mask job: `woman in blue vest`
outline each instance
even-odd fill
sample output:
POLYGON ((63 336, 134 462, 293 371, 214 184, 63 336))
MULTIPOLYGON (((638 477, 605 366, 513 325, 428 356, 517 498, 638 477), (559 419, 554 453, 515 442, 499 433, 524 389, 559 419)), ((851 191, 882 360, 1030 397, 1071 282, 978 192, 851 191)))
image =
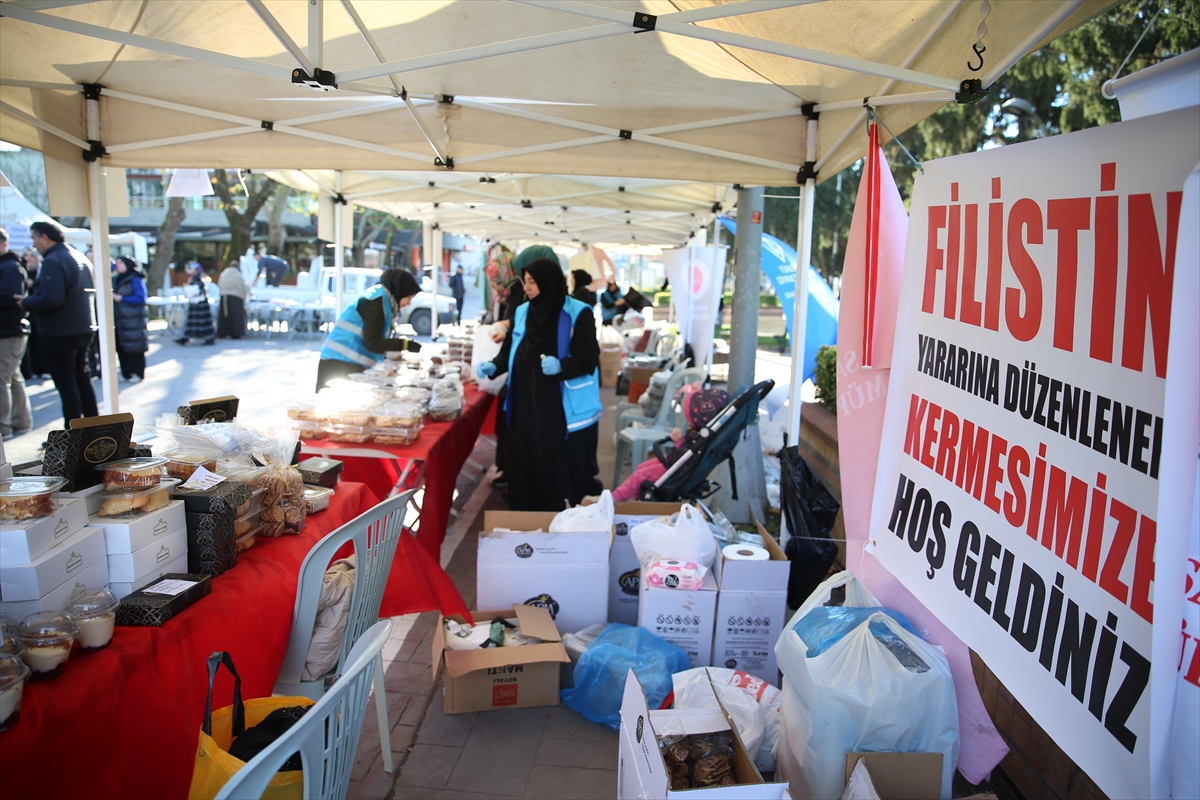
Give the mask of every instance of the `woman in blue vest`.
POLYGON ((528 301, 517 308, 511 333, 495 360, 478 365, 480 378, 508 373, 508 394, 504 409, 510 428, 510 445, 505 473, 509 483, 509 506, 514 511, 556 511, 579 504, 583 497, 601 491, 596 458, 599 419, 602 411, 598 377, 599 349, 593 310, 567 294, 567 284, 557 259, 538 258, 524 267, 522 279, 528 301))
POLYGON ((317 380, 317 390, 323 389, 329 380, 364 371, 384 359, 387 351, 420 351, 420 344, 403 336, 391 338, 396 312, 410 304, 413 298, 420 290, 415 278, 403 269, 388 269, 381 274, 380 282, 344 309, 328 335, 321 349, 317 380))

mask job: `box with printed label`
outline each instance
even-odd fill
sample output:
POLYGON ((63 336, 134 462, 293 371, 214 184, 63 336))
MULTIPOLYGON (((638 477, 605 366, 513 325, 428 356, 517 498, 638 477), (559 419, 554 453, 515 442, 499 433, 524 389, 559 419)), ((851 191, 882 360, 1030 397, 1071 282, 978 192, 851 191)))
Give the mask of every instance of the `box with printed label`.
POLYGON ((186 529, 181 528, 131 553, 114 553, 108 555, 110 582, 136 582, 143 577, 155 575, 172 562, 187 555, 186 529))
POLYGON ((139 590, 166 575, 174 573, 188 573, 188 557, 184 555, 159 566, 150 572, 142 576, 138 580, 130 582, 116 581, 110 583, 110 588, 119 600, 139 590))
POLYGON ((679 503, 627 502, 614 505, 614 535, 609 574, 609 600, 608 621, 636 625, 638 608, 640 565, 628 534, 637 525, 654 518, 679 513, 679 503))
POLYGON ((718 581, 720 586, 713 651, 713 664, 749 673, 773 685, 778 685, 778 668, 774 648, 786 622, 788 577, 790 573, 790 563, 774 539, 759 525, 759 532, 764 542, 763 548, 771 555, 769 560, 748 561, 726 558, 723 552, 718 554, 718 581))
POLYGON ((620 347, 603 346, 601 350, 599 363, 600 377, 600 385, 604 388, 610 388, 615 386, 621 369, 622 361, 622 352, 620 347))
POLYGON ((106 554, 103 530, 90 526, 86 526, 57 544, 33 561, 25 564, 0 566, 0 598, 6 601, 25 600, 37 600, 66 581, 97 563, 104 561, 106 554))
POLYGON ((766 783, 741 739, 735 725, 714 691, 715 708, 651 710, 637 676, 631 668, 626 678, 620 714, 621 718, 617 783, 617 797, 622 798, 641 798, 645 800, 669 800, 673 798, 720 798, 724 800, 782 800, 789 797, 786 782, 766 783), (692 781, 700 771, 691 762, 676 781, 660 746, 659 731, 669 730, 673 735, 702 736, 709 734, 724 734, 723 739, 730 742, 729 751, 698 760, 716 772, 723 772, 730 783, 690 789, 692 781))
POLYGON ((59 610, 65 606, 72 592, 79 588, 102 588, 108 585, 107 574, 107 563, 102 559, 81 571, 77 572, 57 587, 38 599, 0 602, 0 614, 5 614, 16 621, 38 611, 59 610))
MULTIPOLYGON (((444 669, 444 709, 446 713, 462 713, 500 709, 555 705, 559 704, 559 665, 570 660, 561 642, 558 630, 545 608, 515 604, 506 609, 495 611, 474 611, 470 614, 477 625, 496 618, 510 618, 515 614, 521 634, 542 640, 540 644, 468 650, 450 650, 446 646, 444 618, 439 616, 432 642, 432 668, 435 685, 440 670, 444 669)), ((461 616, 455 615, 448 618, 461 623, 467 621, 461 616)))
POLYGON ((638 626, 679 647, 687 653, 692 668, 712 665, 713 637, 718 590, 713 574, 710 570, 704 576, 701 588, 696 590, 648 586, 645 580, 641 582, 639 600, 638 626))
POLYGON ((575 632, 590 625, 607 622, 609 559, 612 536, 611 530, 594 532, 546 533, 555 513, 486 511, 484 533, 479 536, 477 566, 477 603, 486 608, 502 608, 516 604, 540 606, 548 609, 560 632, 575 632))
POLYGON ((0 566, 28 563, 42 555, 57 543, 66 539, 88 524, 86 507, 84 501, 57 494, 54 498, 55 508, 53 514, 36 519, 0 525, 0 566))
POLYGON ((108 553, 131 553, 148 546, 152 543, 187 527, 183 501, 175 500, 166 506, 158 510, 130 520, 116 520, 95 516, 90 517, 90 524, 104 527, 108 553))

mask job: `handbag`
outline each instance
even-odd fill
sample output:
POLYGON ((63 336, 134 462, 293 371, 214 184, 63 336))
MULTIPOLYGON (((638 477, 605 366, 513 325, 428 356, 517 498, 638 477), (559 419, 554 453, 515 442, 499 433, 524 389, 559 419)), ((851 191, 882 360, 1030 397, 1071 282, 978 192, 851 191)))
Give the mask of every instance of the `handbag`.
MULTIPOLYGON (((309 698, 296 696, 266 697, 243 702, 241 694, 241 682, 228 652, 214 652, 207 658, 208 693, 192 779, 188 794, 189 800, 212 800, 222 788, 246 763, 228 752, 234 740, 248 728, 256 726, 272 712, 281 708, 313 705, 314 701, 309 698), (212 711, 213 687, 217 671, 222 664, 234 677, 234 701, 232 705, 212 711)), ((276 773, 262 796, 263 800, 301 800, 303 796, 303 770, 276 773)))

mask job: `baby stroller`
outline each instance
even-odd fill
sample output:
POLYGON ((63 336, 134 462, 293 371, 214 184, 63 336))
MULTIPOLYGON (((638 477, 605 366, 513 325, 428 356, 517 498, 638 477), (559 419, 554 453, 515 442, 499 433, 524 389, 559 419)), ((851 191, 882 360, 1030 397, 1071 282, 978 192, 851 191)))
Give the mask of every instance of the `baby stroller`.
POLYGON ((720 484, 708 480, 709 473, 724 459, 729 462, 732 499, 737 499, 736 471, 732 453, 743 430, 757 416, 759 404, 774 387, 774 381, 766 380, 738 394, 706 425, 697 431, 681 454, 675 449, 675 443, 668 437, 655 442, 651 452, 665 465, 671 465, 657 481, 644 481, 639 489, 639 499, 644 501, 677 502, 707 498, 720 489, 720 484), (670 459, 677 455, 672 465, 670 459))

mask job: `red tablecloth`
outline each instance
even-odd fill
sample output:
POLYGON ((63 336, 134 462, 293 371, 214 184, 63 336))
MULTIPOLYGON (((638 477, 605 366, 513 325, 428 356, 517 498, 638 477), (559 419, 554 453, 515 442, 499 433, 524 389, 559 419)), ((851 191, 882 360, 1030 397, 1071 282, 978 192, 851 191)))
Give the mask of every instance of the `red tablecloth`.
MULTIPOLYGON (((0 734, 0 798, 57 797, 146 799, 185 798, 190 782, 207 689, 205 662, 211 651, 229 650, 240 675, 245 699, 270 695, 280 670, 290 633, 299 566, 317 540, 377 503, 377 497, 363 484, 341 483, 326 510, 309 517, 305 528, 299 535, 265 540, 241 556, 234 570, 213 579, 213 592, 161 627, 118 627, 111 646, 92 654, 73 653, 65 674, 54 680, 26 685, 18 726, 0 734)), ((214 709, 232 703, 232 680, 222 671, 214 697, 214 709)))
POLYGON ((387 452, 399 460, 420 459, 426 461, 425 488, 417 539, 434 558, 440 557, 441 544, 445 536, 458 475, 473 449, 494 397, 469 384, 465 387, 465 403, 463 411, 456 420, 445 422, 429 421, 420 436, 411 446, 394 446, 371 443, 360 445, 319 440, 305 441, 306 445, 323 450, 344 450, 348 453, 333 456, 345 463, 341 479, 365 483, 380 497, 386 497, 400 475, 389 461, 373 457, 356 457, 349 454, 355 448, 387 452))

